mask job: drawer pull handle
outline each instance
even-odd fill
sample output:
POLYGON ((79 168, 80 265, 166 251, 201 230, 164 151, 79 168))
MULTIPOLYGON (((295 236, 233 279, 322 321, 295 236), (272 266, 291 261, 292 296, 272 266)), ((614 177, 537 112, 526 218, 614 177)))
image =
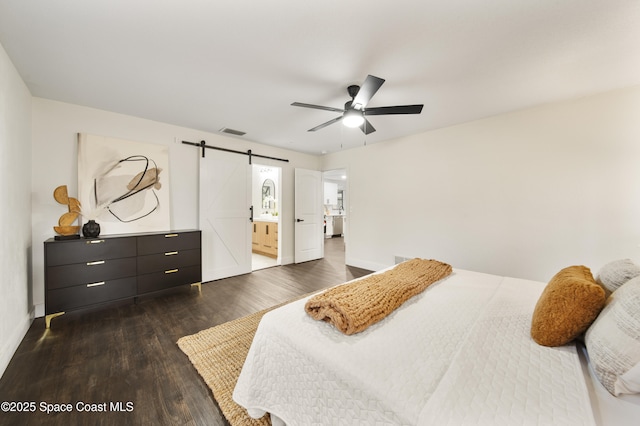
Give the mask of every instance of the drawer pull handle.
POLYGON ((87 262, 86 265, 89 266, 100 265, 105 263, 104 259, 99 261, 87 262))
POLYGON ((87 243, 85 244, 97 244, 102 243, 106 240, 90 240, 85 242, 87 243))
POLYGON ((175 233, 173 234, 167 234, 166 233, 165 238, 169 238, 176 237, 180 234, 175 233))
POLYGON ((163 254, 166 256, 177 255, 178 253, 178 251, 174 251, 172 252, 167 252, 163 254))
POLYGON ((105 282, 103 281, 101 282, 99 282, 91 284, 87 284, 88 289, 89 288, 92 287, 101 286, 105 284, 105 282))
POLYGON ((168 270, 163 273, 168 274, 179 272, 178 271, 178 269, 171 269, 173 270, 168 270))

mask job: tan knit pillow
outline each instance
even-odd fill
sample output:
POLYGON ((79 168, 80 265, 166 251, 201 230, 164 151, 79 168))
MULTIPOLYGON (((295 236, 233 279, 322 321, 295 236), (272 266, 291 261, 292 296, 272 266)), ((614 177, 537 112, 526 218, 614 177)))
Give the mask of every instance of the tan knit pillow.
POLYGON ((531 328, 531 336, 538 344, 546 346, 561 346, 570 342, 583 333, 596 318, 604 306, 606 297, 604 289, 596 283, 589 268, 582 266, 571 266, 561 270, 553 277, 545 288, 537 303, 533 314, 531 328))

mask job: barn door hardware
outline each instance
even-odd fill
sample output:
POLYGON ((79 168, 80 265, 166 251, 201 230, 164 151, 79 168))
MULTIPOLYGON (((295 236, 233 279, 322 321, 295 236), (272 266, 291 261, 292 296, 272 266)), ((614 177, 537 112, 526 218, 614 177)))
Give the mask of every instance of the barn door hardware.
POLYGON ((183 145, 184 144, 195 146, 201 148, 202 152, 201 153, 202 158, 206 157, 205 156, 205 148, 217 150, 244 155, 247 155, 249 158, 249 164, 252 164, 252 157, 256 157, 261 158, 274 160, 278 161, 289 162, 289 160, 280 158, 262 155, 253 153, 250 149, 246 151, 241 151, 207 145, 204 140, 198 143, 186 141, 182 141, 183 145))

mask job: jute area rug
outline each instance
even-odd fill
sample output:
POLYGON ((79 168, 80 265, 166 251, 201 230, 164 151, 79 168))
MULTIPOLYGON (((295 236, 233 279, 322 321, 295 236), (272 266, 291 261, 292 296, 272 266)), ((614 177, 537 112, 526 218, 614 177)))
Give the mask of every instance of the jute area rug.
POLYGON ((267 415, 257 420, 248 416, 247 411, 232 400, 232 394, 259 323, 264 314, 291 301, 284 303, 226 323, 204 330, 192 335, 180 338, 177 343, 180 348, 187 356, 210 389, 222 412, 231 425, 235 426, 272 425, 267 415))

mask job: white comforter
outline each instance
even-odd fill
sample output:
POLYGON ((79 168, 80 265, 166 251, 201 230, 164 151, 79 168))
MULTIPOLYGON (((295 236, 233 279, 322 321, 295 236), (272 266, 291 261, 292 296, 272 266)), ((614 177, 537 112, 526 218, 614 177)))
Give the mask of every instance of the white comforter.
POLYGON ((313 320, 305 312, 303 299, 266 314, 260 324, 233 395, 235 401, 248 409, 250 415, 257 418, 268 412, 290 425, 327 424, 459 425, 466 424, 509 425, 595 425, 576 347, 548 348, 537 345, 529 336, 531 313, 545 284, 466 271, 456 270, 453 274, 407 302, 384 320, 356 335, 345 336, 329 324, 313 320))

